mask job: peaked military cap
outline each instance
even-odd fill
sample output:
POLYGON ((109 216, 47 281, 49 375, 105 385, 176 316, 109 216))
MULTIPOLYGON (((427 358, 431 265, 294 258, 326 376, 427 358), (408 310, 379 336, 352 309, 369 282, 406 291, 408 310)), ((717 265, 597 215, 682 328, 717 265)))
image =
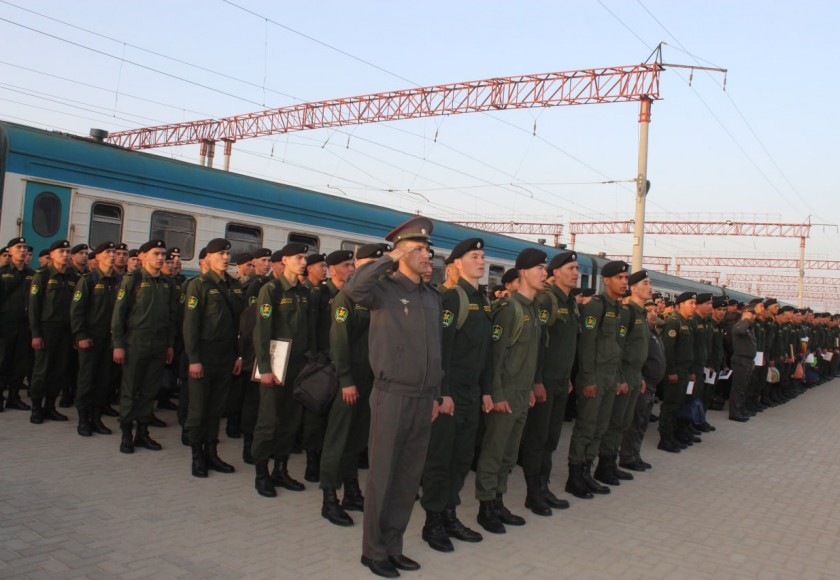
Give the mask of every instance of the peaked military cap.
POLYGON ((83 244, 78 244, 72 247, 70 252, 71 254, 75 254, 83 251, 87 252, 90 248, 87 244, 81 243, 83 244))
POLYGON ((605 264, 601 269, 601 273, 602 277, 606 278, 615 276, 621 273, 628 272, 629 266, 626 262, 622 261, 610 261, 605 264))
POLYGON ((422 216, 418 216, 412 218, 395 228, 385 236, 385 239, 395 244, 403 240, 416 239, 428 241, 433 229, 433 224, 431 220, 422 216))
POLYGON ((252 253, 253 259, 257 259, 267 257, 271 257, 272 253, 271 249, 265 248, 261 248, 252 253))
POLYGON ((628 280, 630 287, 644 280, 649 278, 648 271, 644 269, 642 269, 636 272, 635 272, 629 276, 628 280))
POLYGON ((704 292, 705 293, 698 293, 696 296, 696 302, 698 305, 706 303, 712 301, 712 295, 713 294, 704 292))
POLYGON ((467 253, 474 250, 480 250, 484 249, 484 240, 480 238, 469 238, 458 243, 453 249, 449 256, 446 259, 444 263, 449 264, 453 263, 455 259, 460 259, 467 253))
POLYGON ((347 250, 338 250, 333 252, 326 256, 326 262, 328 266, 334 266, 341 263, 353 260, 354 256, 354 252, 347 250))
POLYGON ((687 291, 682 293, 677 296, 674 302, 677 306, 683 302, 690 300, 697 300, 697 294, 691 291, 687 291))
POLYGON ((511 268, 504 273, 501 280, 502 284, 507 284, 511 283, 519 278, 519 271, 515 268, 511 268))
POLYGON ((534 248, 526 248, 519 253, 516 260, 515 267, 517 270, 528 269, 538 266, 541 264, 546 264, 547 258, 546 253, 541 250, 534 248))
POLYGON ((238 265, 243 265, 250 262, 254 259, 251 253, 243 252, 236 255, 234 262, 238 265))
MULTIPOLYGON (((308 245, 301 243, 292 242, 287 244, 280 250, 279 250, 281 257, 293 256, 301 254, 305 254, 309 249, 308 245)), ((307 258, 307 265, 311 265, 310 264, 307 258)))
POLYGON ((7 245, 7 249, 15 246, 19 244, 26 244, 26 242, 25 238, 21 237, 15 237, 10 240, 7 245))
POLYGON ((95 256, 107 250, 113 250, 117 248, 113 242, 107 241, 100 244, 93 250, 92 254, 95 256))
POLYGON ((656 304, 653 299, 649 299, 644 302, 644 307, 654 307, 657 305, 656 304))
POLYGON ((577 256, 576 252, 572 251, 566 251, 568 252, 563 252, 554 256, 550 262, 548 268, 549 272, 553 272, 554 270, 563 266, 568 263, 575 262, 577 261, 577 256))
POLYGON ((159 239, 154 239, 147 242, 140 246, 139 251, 141 253, 147 252, 153 249, 157 249, 158 248, 166 250, 166 245, 164 241, 159 239))
POLYGON ((312 253, 306 257, 306 265, 309 266, 322 262, 326 262, 326 254, 320 253, 312 253))
POLYGON ((385 252, 389 252, 391 249, 390 245, 383 243, 375 243, 371 244, 367 244, 359 247, 356 253, 356 258, 360 260, 370 258, 378 258, 383 256, 385 252))
POLYGON ((230 250, 231 246, 230 242, 223 238, 213 238, 206 246, 206 253, 211 254, 230 250))
POLYGON ((63 249, 70 248, 70 243, 66 240, 56 240, 50 245, 49 250, 50 252, 57 249, 63 249))

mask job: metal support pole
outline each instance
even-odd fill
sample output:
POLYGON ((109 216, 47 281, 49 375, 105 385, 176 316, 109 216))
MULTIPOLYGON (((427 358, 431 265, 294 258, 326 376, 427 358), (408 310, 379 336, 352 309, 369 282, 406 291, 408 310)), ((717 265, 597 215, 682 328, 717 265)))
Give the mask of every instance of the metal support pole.
POLYGON ((233 141, 228 139, 223 140, 224 144, 224 162, 223 167, 224 171, 229 171, 232 148, 233 141))
POLYGON ((805 272, 804 268, 805 258, 805 238, 804 236, 800 238, 800 248, 799 269, 798 292, 798 308, 804 308, 804 280, 805 272))
POLYGON ((648 145, 648 134, 651 115, 652 98, 643 97, 640 102, 640 114, 639 118, 640 130, 638 160, 638 174, 636 180, 637 189, 636 194, 634 233, 632 256, 632 270, 636 272, 642 269, 642 263, 644 243, 645 213, 645 204, 647 192, 647 167, 648 145))
POLYGON ((215 141, 208 141, 207 162, 207 167, 212 169, 213 165, 213 161, 215 154, 215 141))
POLYGON ((575 233, 571 233, 570 236, 570 249, 573 250, 575 249, 576 234, 575 233))
POLYGON ((200 147, 200 158, 199 162, 200 166, 205 166, 206 162, 207 148, 207 141, 202 141, 200 147))

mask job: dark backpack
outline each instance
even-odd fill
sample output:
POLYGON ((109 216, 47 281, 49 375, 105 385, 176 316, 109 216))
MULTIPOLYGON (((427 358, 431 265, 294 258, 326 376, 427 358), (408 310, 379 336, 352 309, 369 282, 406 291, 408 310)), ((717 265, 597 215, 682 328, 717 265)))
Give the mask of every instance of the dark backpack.
POLYGON ((304 367, 295 379, 293 387, 293 397, 307 409, 317 415, 322 416, 327 414, 339 388, 339 381, 334 367, 327 357, 318 356, 304 367))

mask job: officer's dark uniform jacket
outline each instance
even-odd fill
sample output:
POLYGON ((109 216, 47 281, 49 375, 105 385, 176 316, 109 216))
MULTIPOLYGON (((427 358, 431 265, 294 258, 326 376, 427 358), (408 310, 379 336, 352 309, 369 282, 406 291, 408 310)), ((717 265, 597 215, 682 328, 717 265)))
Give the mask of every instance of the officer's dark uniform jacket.
MULTIPOLYGON (((284 276, 265 284, 259 291, 257 302, 256 324, 254 330, 254 346, 259 373, 271 372, 270 339, 291 339, 291 345, 288 372, 293 374, 302 369, 305 363, 305 353, 315 353, 316 342, 315 323, 310 291, 303 283, 292 286, 284 276)), ((286 383, 294 380, 295 376, 288 376, 286 383)))
POLYGON ((540 322, 545 325, 544 342, 544 351, 540 373, 535 382, 542 383, 546 380, 562 380, 570 377, 575 359, 578 335, 580 331, 580 315, 577 303, 574 297, 567 295, 556 284, 551 284, 537 298, 540 322), (556 309, 552 317, 551 311, 555 304, 549 293, 553 294, 556 298, 556 309), (554 322, 550 322, 553 316, 554 322))
POLYGON ((0 269, 0 295, 2 299, 0 303, 0 317, 5 325, 28 325, 27 312, 31 284, 36 272, 27 266, 20 270, 11 263, 0 269))
POLYGON ((72 302, 70 307, 71 329, 75 340, 79 341, 93 338, 104 339, 110 335, 112 317, 117 295, 122 277, 112 271, 110 276, 103 273, 101 269, 97 268, 81 277, 76 284, 72 302))
POLYGON ((336 370, 340 388, 345 388, 354 385, 358 387, 360 383, 370 385, 373 381, 373 372, 370 366, 369 353, 369 341, 370 311, 366 307, 353 303, 344 292, 340 291, 332 301, 333 312, 332 317, 333 321, 330 331, 330 355, 336 370))
POLYGON ((666 357, 666 375, 677 375, 683 380, 687 380, 688 375, 692 373, 692 366, 694 359, 694 339, 692 330, 687 321, 680 313, 675 311, 667 318, 663 327, 662 339, 666 357))
POLYGON ((749 321, 745 320, 741 320, 734 325, 733 330, 733 359, 737 359, 751 361, 755 358, 757 351, 757 344, 756 337, 749 321))
POLYGON ((51 263, 49 266, 39 269, 33 277, 30 293, 29 308, 29 321, 32 338, 42 338, 42 324, 70 325, 70 307, 78 274, 72 266, 68 265, 64 273, 59 273, 51 263))
POLYGON ((603 294, 594 296, 589 303, 581 307, 581 333, 579 337, 577 350, 578 372, 576 384, 582 387, 596 385, 609 389, 616 385, 598 385, 598 377, 602 378, 617 379, 621 364, 620 310, 622 305, 603 294))
POLYGON ((453 288, 445 289, 442 296, 442 347, 444 375, 441 386, 441 396, 449 396, 454 389, 463 394, 479 388, 482 395, 491 395, 493 375, 492 340, 491 336, 492 322, 491 308, 483 286, 474 287, 462 278, 458 283, 468 297, 468 315, 461 328, 457 329, 458 314, 460 310, 460 300, 458 291, 453 288))
POLYGON ((143 348, 163 345, 167 347, 173 347, 176 331, 177 309, 179 298, 169 277, 163 275, 151 276, 144 267, 123 277, 113 313, 111 326, 114 348, 125 348, 128 343, 143 348))
POLYGON ((349 279, 343 289, 350 300, 371 309, 370 360, 375 379, 375 387, 383 391, 406 396, 436 398, 440 396, 440 386, 443 376, 441 342, 441 317, 440 296, 432 286, 421 281, 418 285, 398 271, 392 277, 386 274, 395 266, 390 256, 383 256, 374 262, 362 265, 349 279))
POLYGON ((201 275, 190 285, 183 314, 183 332, 185 351, 189 363, 217 363, 215 359, 238 356, 238 340, 239 320, 243 307, 243 293, 239 282, 225 273, 223 278, 212 270, 201 275))
POLYGON ((622 311, 622 324, 625 328, 623 341, 621 370, 617 382, 625 383, 631 386, 640 386, 642 381, 642 369, 648 356, 650 331, 646 320, 647 316, 645 309, 631 300, 622 311), (634 314, 630 316, 631 308, 634 314))

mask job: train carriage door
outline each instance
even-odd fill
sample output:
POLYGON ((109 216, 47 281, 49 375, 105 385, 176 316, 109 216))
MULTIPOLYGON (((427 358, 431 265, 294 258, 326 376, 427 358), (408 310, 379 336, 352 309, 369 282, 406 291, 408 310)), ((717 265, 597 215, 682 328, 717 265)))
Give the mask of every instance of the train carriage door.
POLYGON ((68 239, 71 188, 36 182, 27 182, 24 194, 22 234, 28 242, 36 251, 47 248, 54 240, 68 239))

